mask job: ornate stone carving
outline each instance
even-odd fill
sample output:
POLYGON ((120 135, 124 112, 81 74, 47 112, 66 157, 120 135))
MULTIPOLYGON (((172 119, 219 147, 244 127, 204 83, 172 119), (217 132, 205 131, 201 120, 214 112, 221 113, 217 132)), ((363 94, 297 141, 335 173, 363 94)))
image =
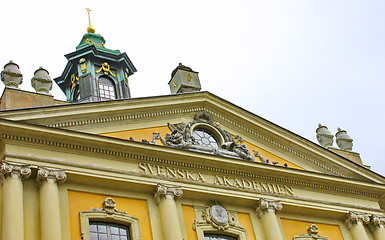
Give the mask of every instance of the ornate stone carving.
POLYGON ((170 198, 174 199, 175 198, 181 198, 183 194, 181 187, 158 184, 155 191, 154 196, 156 203, 159 204, 159 202, 163 199, 170 198))
POLYGON ((45 94, 49 94, 49 92, 52 88, 52 80, 50 76, 48 71, 42 67, 39 67, 34 73, 34 77, 32 77, 31 82, 32 87, 36 90, 37 93, 45 94))
POLYGON ((341 130, 341 128, 338 128, 338 132, 335 134, 336 138, 336 142, 338 146, 341 150, 347 150, 351 151, 353 146, 353 139, 348 135, 346 130, 341 130))
POLYGON ((243 139, 239 136, 233 135, 214 124, 210 116, 206 112, 202 112, 195 115, 193 120, 187 123, 167 124, 172 132, 171 134, 166 134, 164 140, 158 133, 154 133, 152 140, 148 143, 154 144, 156 140, 160 139, 163 144, 173 148, 184 149, 214 154, 216 155, 243 159, 249 161, 253 161, 254 157, 243 143, 243 139), (192 132, 195 127, 200 125, 213 130, 219 135, 217 137, 221 139, 219 143, 220 147, 216 148, 212 147, 199 145, 198 141, 192 136, 192 132))
POLYGON ((102 206, 103 204, 103 208, 99 209, 100 208, 91 208, 91 211, 96 212, 104 212, 111 215, 112 214, 117 214, 115 213, 127 215, 128 214, 124 211, 118 211, 116 208, 116 201, 110 197, 108 197, 103 201, 102 206))
POLYGON ((1 79, 4 83, 6 87, 17 88, 22 82, 23 78, 18 65, 11 60, 11 61, 4 66, 4 70, 1 73, 1 79))
POLYGON ((322 125, 323 124, 318 124, 318 128, 316 130, 316 136, 318 141, 322 146, 328 148, 326 147, 331 147, 333 144, 333 137, 334 137, 328 129, 327 127, 322 125))
POLYGON ((43 181, 58 183, 58 184, 63 183, 66 179, 67 177, 64 170, 49 169, 47 168, 39 167, 36 180, 40 185, 43 181))
POLYGON ((370 221, 370 215, 368 214, 353 212, 349 212, 345 221, 345 223, 348 229, 352 228, 351 227, 359 222, 363 223, 364 224, 368 224, 370 221))
POLYGON ((278 212, 282 210, 283 208, 282 204, 280 202, 271 200, 263 199, 261 198, 258 202, 258 204, 256 210, 257 213, 260 218, 264 213, 270 212, 269 211, 273 212, 278 211, 278 212))
POLYGON ((31 173, 31 169, 30 165, 10 164, 12 163, 3 162, 1 166, 1 176, 6 179, 9 178, 18 178, 25 179, 30 177, 31 173))
POLYGON ((293 237, 293 240, 329 240, 329 238, 325 236, 319 236, 318 231, 319 228, 314 224, 312 224, 307 228, 308 234, 302 234, 293 237))
POLYGON ((370 221, 368 225, 369 229, 373 232, 374 231, 378 228, 382 226, 385 226, 385 216, 373 215, 370 217, 370 221))
POLYGON ((237 215, 237 212, 233 211, 229 211, 224 208, 218 201, 210 201, 206 207, 198 206, 194 207, 197 214, 195 215, 197 216, 193 224, 193 229, 196 230, 200 226, 204 226, 209 225, 217 230, 224 231, 230 228, 237 228, 244 229, 239 223, 237 215))

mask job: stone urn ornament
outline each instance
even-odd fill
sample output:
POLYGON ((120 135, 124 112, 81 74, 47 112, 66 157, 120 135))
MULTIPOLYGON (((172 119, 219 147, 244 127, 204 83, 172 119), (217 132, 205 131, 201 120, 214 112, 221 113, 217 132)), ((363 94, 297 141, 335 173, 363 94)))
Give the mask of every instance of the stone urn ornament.
POLYGON ((11 61, 4 66, 4 70, 1 73, 1 79, 4 83, 6 87, 13 88, 18 88, 18 87, 22 82, 23 78, 18 65, 11 60, 11 61))
POLYGON ((353 139, 348 135, 346 130, 341 130, 341 128, 338 128, 338 131, 335 136, 336 136, 336 142, 338 146, 341 150, 345 150, 351 151, 353 146, 353 139))
POLYGON ((34 72, 34 77, 32 77, 31 82, 32 87, 34 88, 37 93, 45 94, 49 94, 49 92, 52 88, 53 83, 48 71, 42 67, 38 67, 40 68, 34 72))
POLYGON ((326 148, 329 147, 331 147, 333 144, 333 139, 334 137, 325 125, 324 127, 323 125, 319 123, 318 126, 318 128, 316 130, 316 136, 317 140, 320 144, 321 145, 326 148))

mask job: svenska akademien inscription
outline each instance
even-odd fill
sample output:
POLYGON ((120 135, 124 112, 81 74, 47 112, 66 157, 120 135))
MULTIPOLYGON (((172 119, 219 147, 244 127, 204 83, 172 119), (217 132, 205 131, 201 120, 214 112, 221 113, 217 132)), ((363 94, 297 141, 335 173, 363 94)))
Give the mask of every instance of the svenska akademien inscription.
POLYGON ((245 179, 230 177, 218 175, 205 175, 200 172, 193 171, 177 168, 172 168, 166 167, 159 165, 154 165, 146 163, 139 163, 139 168, 141 173, 143 173, 160 176, 171 178, 176 178, 183 179, 191 181, 200 182, 209 182, 217 185, 231 187, 238 189, 251 190, 258 192, 266 192, 292 196, 294 193, 292 188, 284 185, 268 183, 263 183, 263 182, 245 179))

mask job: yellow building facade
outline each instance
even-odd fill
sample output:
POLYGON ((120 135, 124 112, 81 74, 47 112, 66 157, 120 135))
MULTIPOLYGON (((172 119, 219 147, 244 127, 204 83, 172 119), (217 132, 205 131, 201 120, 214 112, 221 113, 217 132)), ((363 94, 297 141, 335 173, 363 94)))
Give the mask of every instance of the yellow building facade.
MULTIPOLYGON (((7 85, 1 98, 0 125, 1 152, 0 240, 82 240, 284 240, 385 240, 384 198, 385 190, 385 178, 363 166, 358 154, 348 150, 340 150, 320 146, 208 92, 200 92, 198 73, 182 65, 174 71, 170 83, 171 95, 141 98, 130 98, 126 87, 121 81, 126 81, 128 70, 118 69, 123 58, 131 73, 137 71, 123 53, 110 62, 101 63, 98 59, 76 53, 67 55, 69 61, 78 64, 79 76, 69 66, 57 81, 67 90, 68 101, 62 102, 43 92, 31 93, 7 85), (120 92, 118 100, 94 98, 92 87, 88 89, 90 95, 85 95, 80 91, 85 78, 94 81, 102 98, 110 97, 100 82, 109 79, 120 92)), ((105 57, 115 53, 96 48, 94 43, 84 39, 84 55, 87 49, 105 57)))

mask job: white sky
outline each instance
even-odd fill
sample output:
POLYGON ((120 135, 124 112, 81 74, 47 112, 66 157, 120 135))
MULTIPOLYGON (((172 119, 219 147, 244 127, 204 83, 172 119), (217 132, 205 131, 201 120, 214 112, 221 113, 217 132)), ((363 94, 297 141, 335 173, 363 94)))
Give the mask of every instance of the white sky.
MULTIPOLYGON (((202 88, 312 141, 316 142, 315 133, 318 123, 325 124, 334 135, 340 126, 354 139, 353 151, 359 152, 364 163, 371 166, 373 170, 385 176, 384 152, 385 148, 385 67, 385 0, 240 0, 234 1, 220 0, 204 0, 187 1, 183 0, 79 1, 5 1, 1 3, 0 68, 13 59, 19 66, 24 78, 22 89, 32 91, 30 80, 40 65, 48 70, 52 78, 59 77, 68 61, 63 55, 74 51, 88 27, 87 7, 92 9, 91 17, 92 25, 106 40, 106 47, 125 51, 139 71, 129 78, 132 97, 152 96, 169 94, 168 82, 172 71, 180 62, 199 72, 202 88)), ((60 89, 56 85, 52 93, 57 99, 65 99, 60 89)), ((0 91, 5 86, 1 82, 0 91)))

